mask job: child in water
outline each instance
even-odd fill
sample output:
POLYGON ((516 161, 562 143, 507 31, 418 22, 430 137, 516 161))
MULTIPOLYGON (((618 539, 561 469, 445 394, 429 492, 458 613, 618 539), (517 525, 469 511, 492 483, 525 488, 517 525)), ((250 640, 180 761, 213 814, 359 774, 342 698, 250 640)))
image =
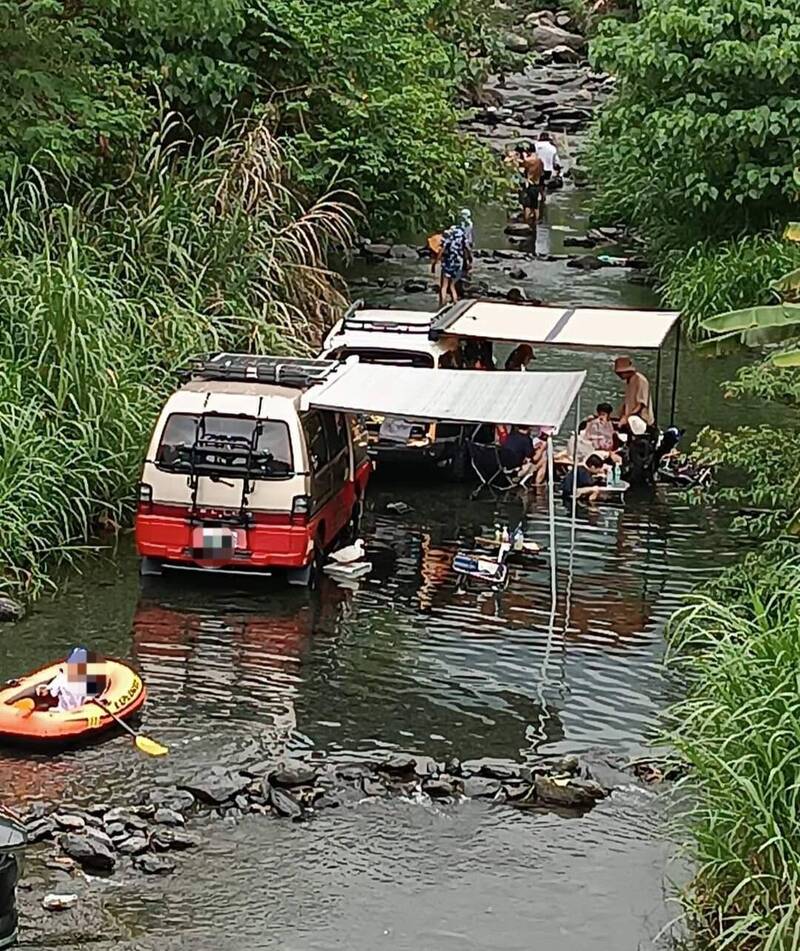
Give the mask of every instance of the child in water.
POLYGON ((88 685, 87 670, 88 654, 86 648, 74 648, 54 679, 48 684, 42 684, 37 689, 37 695, 42 696, 50 696, 58 699, 57 710, 62 713, 78 709, 86 703, 88 694, 88 685))

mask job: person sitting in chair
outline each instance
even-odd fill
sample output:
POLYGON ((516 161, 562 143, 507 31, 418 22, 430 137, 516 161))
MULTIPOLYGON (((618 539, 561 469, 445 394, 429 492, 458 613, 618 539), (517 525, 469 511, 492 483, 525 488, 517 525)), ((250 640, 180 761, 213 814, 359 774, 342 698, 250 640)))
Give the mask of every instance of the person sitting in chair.
POLYGON ((514 426, 502 444, 500 455, 504 468, 520 470, 527 462, 532 460, 534 453, 534 444, 530 434, 530 426, 514 426))

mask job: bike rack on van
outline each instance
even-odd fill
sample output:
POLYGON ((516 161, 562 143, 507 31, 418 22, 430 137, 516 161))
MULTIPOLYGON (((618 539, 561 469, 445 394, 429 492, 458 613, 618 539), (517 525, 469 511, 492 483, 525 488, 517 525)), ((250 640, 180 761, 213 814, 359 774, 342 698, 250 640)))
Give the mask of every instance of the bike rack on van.
POLYGON ((205 477, 222 482, 225 476, 242 479, 242 492, 237 518, 221 518, 215 520, 233 522, 247 527, 249 521, 247 509, 250 494, 255 486, 255 477, 264 473, 267 467, 273 460, 273 454, 267 451, 260 451, 256 448, 262 429, 261 422, 256 419, 252 437, 210 435, 205 432, 205 415, 201 415, 197 421, 193 445, 179 447, 177 461, 188 464, 188 478, 191 495, 190 521, 197 521, 199 516, 198 495, 200 478, 205 477))
POLYGON ((187 369, 180 371, 179 376, 184 382, 190 380, 255 382, 304 389, 322 381, 338 369, 338 365, 327 360, 316 359, 290 358, 227 353, 201 356, 193 361, 187 369))

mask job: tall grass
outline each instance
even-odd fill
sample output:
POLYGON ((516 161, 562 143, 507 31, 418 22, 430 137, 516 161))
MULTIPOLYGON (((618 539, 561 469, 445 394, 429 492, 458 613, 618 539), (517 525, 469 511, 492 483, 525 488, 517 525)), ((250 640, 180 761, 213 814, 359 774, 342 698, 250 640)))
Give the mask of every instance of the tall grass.
POLYGON ((781 276, 800 266, 800 246, 770 235, 755 234, 728 240, 721 243, 706 241, 695 244, 688 250, 658 254, 659 270, 663 282, 661 288, 666 304, 682 312, 688 333, 695 338, 701 337, 700 322, 706 318, 722 312, 772 301, 769 285, 781 276))
POLYGON ((215 348, 249 348, 279 352, 303 352, 343 301, 341 283, 324 265, 329 247, 350 243, 357 213, 347 194, 325 199, 307 209, 299 204, 287 182, 280 152, 262 124, 240 127, 229 138, 200 144, 185 139, 179 118, 169 115, 123 184, 92 188, 81 182, 41 178, 34 168, 20 169, 0 195, 0 588, 23 585, 35 592, 43 582, 48 561, 85 542, 98 519, 119 520, 131 504, 136 474, 157 407, 172 383, 172 371, 192 353, 215 348))
POLYGON ((800 947, 800 658, 800 562, 796 557, 743 582, 736 595, 728 588, 725 602, 706 596, 698 597, 676 617, 670 637, 676 660, 690 677, 690 695, 670 711, 671 741, 693 768, 687 778, 689 850, 698 870, 683 900, 704 947, 782 951, 800 947))

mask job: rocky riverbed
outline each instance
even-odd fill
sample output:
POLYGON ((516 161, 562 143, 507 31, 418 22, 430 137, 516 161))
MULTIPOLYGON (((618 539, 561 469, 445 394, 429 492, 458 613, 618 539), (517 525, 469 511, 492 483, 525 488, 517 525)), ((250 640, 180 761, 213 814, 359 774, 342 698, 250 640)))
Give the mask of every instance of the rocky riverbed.
MULTIPOLYGON (((586 43, 566 11, 535 13, 518 24, 519 71, 491 76, 464 118, 463 128, 502 156, 521 142, 532 143, 541 131, 547 130, 559 148, 563 175, 555 180, 551 195, 560 190, 576 192, 586 187, 586 176, 579 163, 581 142, 589 124, 614 87, 613 77, 594 71, 586 58, 586 43)), ((548 295, 541 290, 539 276, 545 264, 586 273, 611 268, 624 271, 627 281, 637 284, 648 284, 647 264, 640 255, 636 240, 621 227, 587 228, 584 233, 565 236, 561 243, 563 250, 555 251, 548 206, 544 208, 540 227, 532 230, 520 220, 519 209, 511 205, 506 211, 504 247, 489 247, 481 223, 477 227, 475 264, 467 290, 467 296, 532 303, 549 302, 548 295)), ((424 245, 362 239, 358 244, 351 279, 354 296, 376 290, 433 299, 438 287, 429 267, 429 251, 424 245)), ((431 232, 443 227, 445 222, 431 222, 431 232)), ((462 203, 470 205, 468 195, 462 203)))
POLYGON ((132 801, 121 805, 102 802, 84 806, 35 804, 22 818, 30 841, 29 860, 39 870, 26 876, 21 886, 22 904, 29 927, 44 912, 57 913, 73 924, 79 919, 88 927, 86 905, 93 905, 92 882, 96 877, 130 880, 139 876, 164 876, 192 868, 187 854, 203 848, 206 824, 215 820, 234 824, 248 816, 309 823, 323 811, 356 809, 376 799, 401 798, 407 802, 457 808, 462 801, 479 798, 505 808, 572 817, 581 816, 623 787, 651 785, 676 776, 675 766, 665 769, 643 762, 631 763, 609 751, 595 750, 582 756, 542 757, 527 765, 495 759, 437 761, 431 757, 399 753, 336 756, 325 754, 269 758, 238 768, 212 767, 179 783, 152 788, 132 801))

